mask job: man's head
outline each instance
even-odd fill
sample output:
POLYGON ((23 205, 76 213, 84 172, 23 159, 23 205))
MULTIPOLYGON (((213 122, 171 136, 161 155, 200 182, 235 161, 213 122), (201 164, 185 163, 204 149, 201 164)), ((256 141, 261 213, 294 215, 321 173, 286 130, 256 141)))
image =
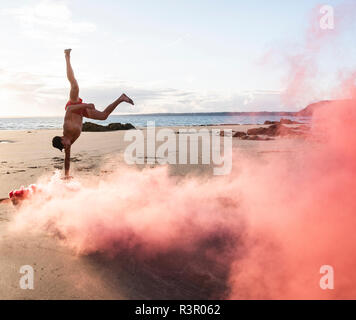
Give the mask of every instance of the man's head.
POLYGON ((62 140, 62 137, 56 136, 55 136, 52 141, 52 144, 54 148, 58 148, 62 153, 62 151, 64 147, 62 140))

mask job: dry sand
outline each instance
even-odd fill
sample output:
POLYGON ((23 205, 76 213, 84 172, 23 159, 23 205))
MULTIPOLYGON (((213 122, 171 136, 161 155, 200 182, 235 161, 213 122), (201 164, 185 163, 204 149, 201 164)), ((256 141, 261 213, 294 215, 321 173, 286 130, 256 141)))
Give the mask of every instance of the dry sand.
MULTIPOLYGON (((214 266, 203 266, 204 261, 198 261, 200 257, 187 257, 188 265, 178 265, 174 255, 162 256, 145 264, 137 264, 128 253, 114 259, 108 259, 98 255, 78 256, 62 245, 58 241, 46 235, 36 236, 23 234, 20 238, 9 233, 7 227, 16 211, 11 204, 0 203, 0 299, 173 299, 177 298, 202 299, 223 297, 226 286, 227 270, 215 270, 213 277, 206 278, 204 273, 194 272, 198 267, 214 269, 214 266), (23 290, 19 288, 20 267, 24 265, 32 265, 35 270, 35 290, 23 290)), ((63 155, 51 146, 51 138, 62 133, 58 130, 32 130, 30 131, 0 131, 0 140, 7 143, 0 143, 0 199, 5 198, 12 189, 34 183, 43 175, 50 175, 63 167, 63 155)), ((123 153, 129 142, 124 141, 125 131, 101 133, 83 133, 72 149, 72 174, 76 177, 80 176, 109 174, 112 169, 123 163, 123 153)), ((305 142, 299 138, 291 139, 278 139, 271 141, 245 141, 233 138, 233 148, 239 151, 242 156, 264 158, 283 153, 286 157, 296 156, 305 142)), ((212 165, 170 165, 171 175, 202 174, 211 175, 212 165)), ((232 129, 236 131, 243 131, 256 126, 238 125, 236 126, 220 126, 221 129, 232 129)), ((203 127, 195 127, 199 130, 203 127)), ((176 132, 180 128, 174 128, 176 132)))

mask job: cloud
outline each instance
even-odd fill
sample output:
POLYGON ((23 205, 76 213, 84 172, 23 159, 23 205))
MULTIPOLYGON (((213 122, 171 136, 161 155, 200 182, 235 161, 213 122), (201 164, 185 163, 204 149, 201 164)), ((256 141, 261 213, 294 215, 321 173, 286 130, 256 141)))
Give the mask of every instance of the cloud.
MULTIPOLYGON (((121 81, 103 81, 98 84, 80 84, 80 97, 86 102, 93 102, 100 111, 124 92, 135 100, 135 108, 125 104, 121 105, 117 112, 124 113, 172 113, 205 112, 279 111, 287 111, 281 104, 281 92, 260 90, 237 92, 227 96, 221 93, 207 92, 156 86, 147 86, 121 81)), ((63 87, 57 82, 57 78, 53 79, 53 75, 24 72, 0 71, 0 89, 6 93, 6 97, 0 97, 0 104, 5 106, 11 104, 11 115, 7 112, 6 116, 35 116, 39 114, 50 116, 62 115, 64 106, 67 101, 69 92, 69 85, 63 79, 63 87), (31 109, 24 107, 24 100, 32 105, 31 109)), ((3 112, 0 111, 0 116, 4 116, 3 112)))
POLYGON ((0 72, 1 77, 0 78, 0 88, 15 92, 16 93, 30 93, 34 92, 40 88, 44 87, 45 85, 43 81, 40 77, 30 73, 24 72, 11 73, 7 72, 0 72))
POLYGON ((78 43, 77 36, 84 33, 90 33, 95 31, 96 27, 94 23, 83 21, 73 21, 71 12, 66 3, 60 1, 44 0, 32 6, 25 6, 12 8, 8 8, 1 10, 1 15, 11 17, 16 20, 25 36, 37 39, 58 42, 61 47, 65 43, 73 44, 78 43))
POLYGON ((221 93, 210 92, 206 93, 190 90, 188 91, 175 88, 164 88, 160 87, 154 88, 145 88, 133 85, 129 85, 123 82, 116 85, 81 87, 81 97, 99 105, 107 105, 124 91, 135 100, 135 109, 123 106, 119 110, 123 112, 148 113, 167 113, 206 112, 223 112, 227 111, 231 112, 254 111, 288 111, 281 105, 281 96, 279 92, 275 91, 263 91, 259 90, 234 93, 228 96, 221 93))
POLYGON ((166 45, 167 49, 169 47, 174 47, 181 44, 186 40, 190 38, 191 38, 191 34, 187 33, 183 35, 170 42, 166 45))
POLYGON ((0 71, 0 116, 32 116, 43 115, 47 116, 59 114, 57 111, 59 106, 64 104, 68 94, 65 89, 51 88, 51 81, 49 81, 48 76, 28 72, 0 71))

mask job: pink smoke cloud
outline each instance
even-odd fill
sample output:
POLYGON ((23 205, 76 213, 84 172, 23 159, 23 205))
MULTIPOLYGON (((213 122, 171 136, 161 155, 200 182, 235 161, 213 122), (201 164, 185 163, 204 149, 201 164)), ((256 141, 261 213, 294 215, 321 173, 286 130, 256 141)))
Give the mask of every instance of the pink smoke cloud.
POLYGON ((167 168, 148 169, 141 171, 125 167, 119 167, 114 174, 96 181, 73 181, 67 184, 55 176, 48 181, 39 182, 41 191, 21 207, 14 220, 13 230, 46 231, 59 236, 65 244, 80 254, 102 253, 114 257, 124 250, 129 252, 139 260, 178 250, 187 253, 198 253, 220 265, 228 264, 230 272, 228 283, 229 288, 224 297, 237 298, 356 298, 354 267, 355 262, 356 238, 354 231, 356 224, 356 138, 355 132, 356 114, 354 102, 331 104, 320 110, 314 118, 312 135, 318 135, 323 143, 305 142, 302 151, 295 157, 277 156, 265 161, 239 158, 231 175, 223 177, 202 178, 190 177, 180 180, 169 176, 167 168), (336 274, 336 290, 322 291, 319 286, 319 268, 325 264, 334 266, 336 274), (202 245, 202 240, 228 237, 229 244, 220 251, 213 245, 202 245))
POLYGON ((236 272, 236 276, 232 273, 233 288, 232 297, 295 298, 299 299, 320 298, 354 298, 356 293, 354 286, 356 280, 352 270, 355 263, 355 235, 353 231, 356 223, 355 211, 356 207, 355 195, 356 185, 354 177, 355 171, 356 144, 354 122, 356 118, 356 103, 352 102, 330 104, 315 115, 313 126, 318 136, 322 133, 323 143, 309 149, 305 148, 301 157, 294 159, 288 164, 283 165, 277 160, 265 167, 253 168, 257 179, 247 191, 250 226, 255 235, 252 239, 259 239, 260 245, 252 247, 247 259, 235 263, 235 270, 247 270, 247 272, 236 272), (324 291, 318 286, 321 275, 317 273, 322 265, 332 265, 337 273, 338 284, 335 290, 324 291), (273 181, 272 187, 268 181, 273 181))
MULTIPOLYGON (((335 86, 335 81, 340 80, 333 76, 331 71, 335 66, 328 67, 330 61, 338 61, 342 64, 344 55, 340 40, 355 26, 354 14, 356 11, 356 6, 354 1, 345 1, 333 7, 335 25, 333 29, 321 29, 320 22, 323 16, 320 10, 324 5, 321 4, 315 7, 311 12, 308 18, 304 36, 301 41, 290 39, 282 41, 274 42, 258 62, 258 64, 268 66, 273 66, 272 73, 275 69, 279 70, 282 66, 284 70, 281 80, 282 80, 283 90, 281 98, 283 104, 289 107, 301 107, 309 103, 327 99, 339 98, 345 95, 345 91, 340 92, 340 88, 344 82, 340 82, 338 87, 335 86), (332 76, 333 85, 326 85, 332 76)), ((352 66, 348 66, 344 72, 346 77, 352 66)), ((299 27, 303 28, 306 26, 302 25, 299 27)))

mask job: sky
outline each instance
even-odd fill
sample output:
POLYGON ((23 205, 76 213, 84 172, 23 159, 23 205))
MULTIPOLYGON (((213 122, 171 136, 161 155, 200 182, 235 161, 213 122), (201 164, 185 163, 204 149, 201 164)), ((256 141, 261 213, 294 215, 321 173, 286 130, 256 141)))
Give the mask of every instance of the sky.
MULTIPOLYGON (((124 1, 118 0, 75 0, 71 1, 51 0, 1 0, 0 8, 0 117, 61 116, 68 98, 69 86, 65 72, 64 48, 72 48, 72 65, 80 87, 80 97, 86 102, 94 103, 98 109, 104 108, 124 92, 136 102, 135 108, 121 104, 115 113, 200 112, 246 111, 292 111, 301 109, 308 103, 316 100, 330 98, 329 89, 340 71, 356 66, 355 56, 356 48, 354 38, 355 24, 347 25, 340 36, 318 53, 323 79, 315 79, 316 94, 308 96, 294 103, 287 103, 281 98, 286 89, 286 78, 289 66, 284 57, 304 43, 312 10, 321 5, 320 1, 308 0, 291 1, 279 0, 229 0, 214 1, 210 0, 181 1, 157 0, 124 1), (274 52, 277 58, 265 61, 269 52, 274 52)), ((328 0, 327 4, 337 7, 344 1, 328 0)), ((339 21, 335 20, 335 27, 337 31, 339 21)))

